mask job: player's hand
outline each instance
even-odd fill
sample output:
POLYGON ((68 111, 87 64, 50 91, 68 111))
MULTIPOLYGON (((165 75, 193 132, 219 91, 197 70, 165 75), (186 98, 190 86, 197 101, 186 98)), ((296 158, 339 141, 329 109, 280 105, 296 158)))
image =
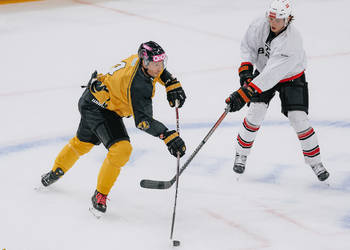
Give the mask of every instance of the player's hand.
POLYGON ((172 131, 167 131, 160 135, 160 138, 164 140, 164 142, 168 148, 169 152, 174 156, 177 157, 177 152, 179 152, 181 157, 185 154, 186 148, 185 144, 181 137, 179 135, 175 130, 170 130, 172 131))
POLYGON ((167 99, 171 107, 175 107, 176 100, 180 101, 179 102, 179 107, 180 109, 183 105, 185 101, 186 97, 186 95, 179 81, 171 75, 171 73, 166 70, 165 68, 160 76, 161 81, 163 82, 166 88, 167 95, 167 99))
POLYGON ((229 112, 234 112, 239 110, 243 108, 246 103, 250 102, 250 100, 254 93, 254 89, 253 91, 250 87, 241 87, 241 88, 231 94, 225 101, 228 104, 230 104, 230 107, 229 112))
POLYGON ((247 86, 253 78, 253 65, 251 63, 247 62, 243 62, 239 68, 238 73, 239 71, 240 82, 241 86, 247 86))
POLYGON ((166 86, 167 94, 167 99, 168 101, 170 106, 172 107, 176 106, 175 105, 177 99, 179 102, 179 106, 178 106, 180 109, 183 105, 185 101, 186 97, 186 95, 182 87, 181 86, 180 82, 178 82, 176 78, 172 80, 169 85, 166 86))

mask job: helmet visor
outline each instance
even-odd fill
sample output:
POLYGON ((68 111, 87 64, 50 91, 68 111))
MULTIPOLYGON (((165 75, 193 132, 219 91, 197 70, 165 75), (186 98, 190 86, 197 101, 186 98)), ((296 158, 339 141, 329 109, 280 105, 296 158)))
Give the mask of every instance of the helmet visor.
POLYGON ((163 54, 151 56, 146 60, 145 59, 145 64, 148 65, 152 62, 154 64, 162 64, 164 69, 165 67, 166 69, 168 57, 167 56, 164 52, 163 54))

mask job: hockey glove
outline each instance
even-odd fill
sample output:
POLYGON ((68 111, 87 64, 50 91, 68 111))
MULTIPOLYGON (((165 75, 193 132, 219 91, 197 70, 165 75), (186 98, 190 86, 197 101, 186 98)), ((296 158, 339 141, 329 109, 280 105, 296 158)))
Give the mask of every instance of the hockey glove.
POLYGON ((174 78, 165 68, 160 77, 163 82, 164 82, 166 89, 167 95, 167 99, 171 107, 174 107, 177 99, 179 102, 179 107, 180 109, 183 105, 185 101, 186 97, 185 93, 179 81, 175 78, 174 78))
POLYGON ((92 74, 89 80, 87 85, 81 85, 81 88, 90 88, 90 87, 92 83, 92 82, 96 80, 98 75, 97 71, 95 70, 92 74))
POLYGON ((244 86, 239 89, 231 94, 225 101, 228 104, 230 104, 230 108, 229 112, 234 112, 239 110, 244 107, 245 104, 249 102, 254 93, 255 93, 254 90, 249 87, 244 87, 244 86))
POLYGON ((253 78, 253 65, 249 62, 243 62, 239 68, 238 73, 239 71, 240 82, 241 86, 248 85, 253 78))
POLYGON ((177 152, 179 152, 181 157, 185 154, 186 148, 184 141, 183 141, 179 135, 175 130, 170 130, 172 131, 167 131, 160 135, 160 137, 165 143, 168 148, 169 152, 174 156, 177 157, 177 152))

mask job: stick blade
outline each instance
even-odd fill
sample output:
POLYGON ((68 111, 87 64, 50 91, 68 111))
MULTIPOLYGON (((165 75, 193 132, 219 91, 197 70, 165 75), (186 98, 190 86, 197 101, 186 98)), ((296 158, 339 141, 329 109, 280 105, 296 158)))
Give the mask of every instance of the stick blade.
POLYGON ((171 187, 173 183, 170 181, 159 181, 151 180, 143 179, 145 180, 141 180, 140 185, 141 187, 149 189, 167 189, 171 187))

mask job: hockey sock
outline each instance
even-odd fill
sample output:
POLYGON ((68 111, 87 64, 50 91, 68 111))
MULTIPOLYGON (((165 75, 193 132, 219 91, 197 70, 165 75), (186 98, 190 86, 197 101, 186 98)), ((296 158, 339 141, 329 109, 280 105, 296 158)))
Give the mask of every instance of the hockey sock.
POLYGON ((263 120, 264 120, 268 105, 264 103, 251 103, 246 117, 244 119, 240 130, 238 134, 237 139, 235 146, 236 148, 236 152, 241 155, 249 155, 250 151, 252 147, 258 131, 263 120))
POLYGON ((306 163, 310 165, 314 165, 321 162, 320 150, 317 137, 314 130, 311 126, 306 113, 303 111, 288 111, 288 117, 290 121, 291 126, 293 127, 296 132, 302 148, 304 158, 306 163))

